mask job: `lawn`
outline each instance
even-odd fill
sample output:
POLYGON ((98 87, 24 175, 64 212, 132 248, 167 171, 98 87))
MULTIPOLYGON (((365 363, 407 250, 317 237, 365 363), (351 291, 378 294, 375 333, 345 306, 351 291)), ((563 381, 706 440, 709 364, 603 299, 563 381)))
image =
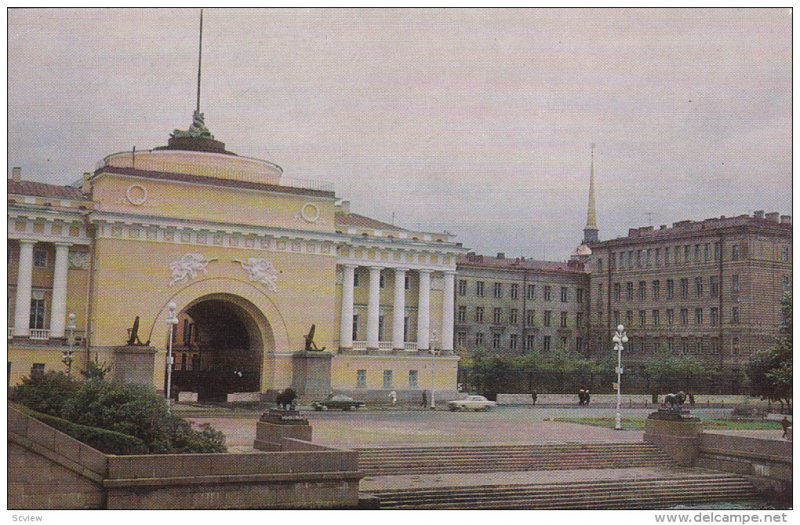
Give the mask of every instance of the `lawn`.
MULTIPOLYGON (((742 421, 713 419, 703 421, 704 427, 708 429, 729 430, 780 430, 781 426, 779 422, 773 421, 742 421)), ((563 422, 610 428, 615 428, 615 418, 575 418, 561 417, 555 418, 552 421, 563 422)), ((644 430, 646 418, 622 418, 622 430, 644 430)))

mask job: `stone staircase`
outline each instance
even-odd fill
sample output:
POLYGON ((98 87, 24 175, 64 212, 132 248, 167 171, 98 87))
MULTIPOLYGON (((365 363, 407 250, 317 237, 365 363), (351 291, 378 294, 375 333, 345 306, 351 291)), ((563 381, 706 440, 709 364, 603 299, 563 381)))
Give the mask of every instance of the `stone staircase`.
POLYGON ((749 481, 738 475, 698 469, 679 467, 657 447, 646 443, 594 444, 558 443, 560 444, 429 447, 359 448, 359 468, 367 477, 362 480, 362 491, 378 498, 382 509, 657 509, 686 505, 755 500, 757 495, 749 481))
POLYGON ((592 469, 661 466, 672 466, 676 464, 658 448, 647 443, 593 444, 565 443, 563 444, 438 447, 368 448, 359 449, 359 469, 369 476, 382 476, 404 474, 422 474, 517 471, 592 469))

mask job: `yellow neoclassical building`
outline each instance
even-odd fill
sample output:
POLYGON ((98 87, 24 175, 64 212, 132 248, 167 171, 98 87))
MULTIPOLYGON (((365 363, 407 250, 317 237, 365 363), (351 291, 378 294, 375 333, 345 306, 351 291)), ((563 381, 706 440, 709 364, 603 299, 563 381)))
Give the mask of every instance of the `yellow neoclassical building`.
POLYGON ((174 133, 167 147, 108 155, 94 172, 85 174, 82 186, 57 186, 23 180, 17 167, 8 181, 8 377, 12 386, 35 370, 82 370, 89 359, 110 367, 112 378, 150 383, 158 390, 165 390, 170 327, 174 357, 171 378, 173 394, 203 400, 239 399, 272 393, 291 386, 308 398, 337 391, 363 399, 386 399, 392 389, 402 398, 415 399, 433 385, 439 397, 455 394, 458 357, 453 355, 454 283, 457 256, 465 251, 449 234, 411 231, 350 212, 349 202, 337 199, 331 184, 288 178, 277 164, 230 153, 205 130, 198 112, 192 130, 174 133), (70 341, 73 361, 68 367, 70 341), (313 343, 307 337, 313 324, 313 343))

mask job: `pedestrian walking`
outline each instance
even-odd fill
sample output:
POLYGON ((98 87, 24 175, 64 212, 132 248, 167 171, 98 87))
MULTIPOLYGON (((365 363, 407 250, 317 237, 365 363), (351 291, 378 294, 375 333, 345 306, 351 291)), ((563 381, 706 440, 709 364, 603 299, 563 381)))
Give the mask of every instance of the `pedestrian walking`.
POLYGON ((791 424, 786 416, 785 415, 781 421, 781 425, 783 429, 783 432, 782 437, 786 439, 788 439, 788 430, 791 426, 791 424))
POLYGON ((584 393, 584 404, 587 405, 590 403, 590 394, 588 390, 585 390, 584 393))
POLYGON ((392 390, 389 395, 391 401, 391 405, 394 406, 396 405, 397 401, 397 394, 395 390, 392 390))
POLYGON ((422 401, 420 406, 424 407, 427 406, 427 397, 426 392, 424 389, 422 392, 422 401))
POLYGON ((584 390, 582 389, 580 389, 578 393, 579 404, 581 407, 584 403, 585 397, 584 390))
POLYGON ((535 406, 537 401, 537 393, 534 389, 531 394, 532 400, 532 405, 535 406))

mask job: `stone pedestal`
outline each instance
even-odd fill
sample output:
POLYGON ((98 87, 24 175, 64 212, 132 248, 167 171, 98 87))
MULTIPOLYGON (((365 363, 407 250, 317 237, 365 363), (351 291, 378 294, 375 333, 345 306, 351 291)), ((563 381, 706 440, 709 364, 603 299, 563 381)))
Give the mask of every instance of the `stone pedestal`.
POLYGON ((293 354, 293 379, 292 386, 299 396, 311 397, 315 398, 324 397, 331 391, 331 367, 332 353, 321 351, 304 351, 293 354))
POLYGON ((148 346, 119 346, 113 348, 113 368, 112 381, 139 384, 153 386, 154 368, 154 356, 156 352, 155 348, 148 346))
POLYGON ((283 438, 291 438, 310 442, 312 438, 312 428, 306 419, 296 411, 286 411, 270 409, 262 415, 256 426, 256 438, 253 445, 256 450, 275 451, 281 450, 281 442, 283 438))
POLYGON ((656 445, 677 462, 680 466, 693 466, 699 454, 700 442, 700 435, 703 431, 703 422, 694 417, 683 417, 677 414, 673 417, 660 417, 655 412, 646 421, 645 428, 644 441, 656 445))

